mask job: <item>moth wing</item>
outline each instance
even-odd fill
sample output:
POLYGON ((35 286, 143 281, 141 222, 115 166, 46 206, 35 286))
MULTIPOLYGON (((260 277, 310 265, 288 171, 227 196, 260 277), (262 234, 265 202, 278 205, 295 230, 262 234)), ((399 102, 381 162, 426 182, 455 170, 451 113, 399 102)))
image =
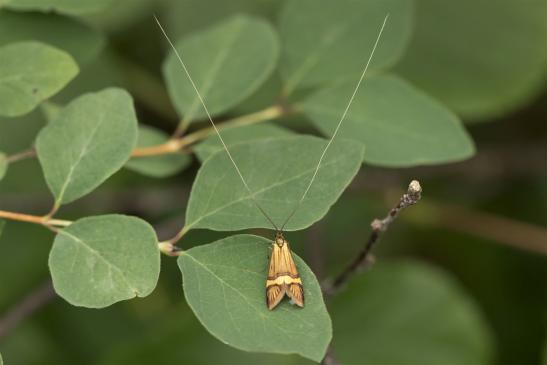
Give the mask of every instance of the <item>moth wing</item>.
POLYGON ((304 307, 304 296, 302 284, 294 283, 290 284, 286 293, 291 299, 294 303, 300 307, 304 307))
POLYGON ((290 248, 287 242, 281 250, 282 250, 286 265, 288 271, 293 282, 287 284, 286 293, 293 302, 300 307, 304 307, 304 298, 303 287, 301 283, 301 279, 299 274, 290 249, 290 248))
POLYGON ((266 300, 268 309, 271 310, 277 306, 286 294, 286 286, 284 285, 281 286, 276 284, 275 284, 268 286, 266 289, 266 300))

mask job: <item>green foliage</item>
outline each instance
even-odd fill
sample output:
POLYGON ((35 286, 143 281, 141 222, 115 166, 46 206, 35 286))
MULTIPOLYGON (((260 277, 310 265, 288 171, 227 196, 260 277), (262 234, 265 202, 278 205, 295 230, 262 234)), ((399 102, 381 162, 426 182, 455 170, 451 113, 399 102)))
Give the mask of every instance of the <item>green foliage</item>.
MULTIPOLYGON (((36 324, 29 325, 29 347, 39 351, 23 354, 21 363, 72 363, 77 350, 52 361, 41 359, 62 337, 77 331, 87 363, 121 364, 222 363, 303 364, 321 361, 332 338, 331 314, 335 331, 333 350, 343 364, 410 365, 490 365, 492 340, 480 313, 464 291, 445 273, 418 263, 380 263, 334 297, 327 310, 318 280, 303 260, 294 256, 304 283, 306 306, 300 310, 286 300, 273 311, 267 311, 264 297, 270 238, 228 232, 272 227, 251 200, 253 196, 279 227, 298 205, 286 231, 304 230, 324 218, 365 163, 382 167, 373 169, 378 178, 416 174, 423 170, 392 171, 387 169, 442 164, 470 158, 475 152, 474 143, 458 118, 485 119, 519 107, 536 95, 545 77, 547 1, 497 2, 410 0, 240 0, 212 2, 205 0, 161 1, 165 16, 154 0, 134 4, 109 0, 0 0, 0 147, 0 151, 1 210, 15 207, 24 214, 29 205, 39 213, 54 195, 52 216, 34 216, 36 222, 57 233, 48 260, 55 291, 71 305, 102 309, 122 300, 148 296, 156 287, 160 272, 160 250, 170 256, 173 239, 159 243, 153 227, 141 218, 119 215, 88 216, 104 206, 146 217, 164 234, 162 220, 186 208, 179 264, 187 305, 182 303, 174 261, 164 266, 165 280, 153 297, 100 311, 123 325, 132 354, 119 355, 119 349, 96 351, 120 337, 111 332, 96 340, 97 324, 80 331, 82 317, 93 323, 91 311, 61 317, 71 310, 64 302, 46 316, 64 321, 57 334, 45 336, 36 324), (171 23, 165 30, 171 35, 223 137, 252 193, 247 192, 216 134, 211 131, 203 107, 173 51, 164 58, 158 51, 165 43, 151 16, 154 11, 171 23), (367 75, 302 204, 298 206, 328 141, 305 133, 318 133, 329 139, 342 116, 387 12, 390 16, 367 75), (39 160, 11 167, 6 156, 23 151, 31 158, 35 150, 39 160), (193 183, 186 207, 164 192, 173 188, 186 191, 193 183), (142 148, 183 145, 179 152, 168 148, 153 156, 142 157, 142 148), (136 204, 109 202, 129 186, 136 204), (201 164, 193 182, 188 180, 194 155, 201 164), (162 131, 174 122, 164 115, 182 120, 176 133, 162 131), (159 182, 122 171, 123 167, 149 177, 173 179, 159 182), (103 191, 69 207, 61 207, 99 189, 103 191), (71 223, 56 216, 61 215, 82 217, 71 223), (182 118, 173 117, 168 98, 182 118), (66 87, 79 71, 77 62, 85 71, 66 87)), ((369 215, 378 216, 374 196, 352 188, 351 207, 338 205, 336 230, 318 226, 304 234, 292 233, 288 238, 302 244, 320 280, 339 269, 368 232, 369 215)), ((49 232, 28 232, 16 223, 6 228, 0 246, 0 265, 4 275, 18 281, 0 290, 0 310, 13 304, 48 274, 45 262, 49 247, 19 244, 43 241, 49 232)), ((411 244, 407 229, 395 239, 386 237, 387 255, 411 244)))
POLYGON ((62 204, 71 202, 89 193, 122 167, 128 160, 137 140, 137 121, 131 96, 124 90, 112 88, 96 93, 86 94, 76 99, 66 106, 58 115, 56 119, 42 130, 38 136, 36 143, 37 152, 47 183, 56 200, 56 204, 62 204))
POLYGON ((78 72, 78 67, 70 55, 63 51, 48 45, 33 41, 13 43, 0 47, 0 115, 9 116, 16 116, 28 113, 44 100, 55 94, 67 84, 78 72))
MULTIPOLYGON (((213 115, 224 112, 240 102, 257 90, 273 71, 277 61, 279 50, 279 46, 277 36, 274 30, 267 22, 246 16, 235 16, 213 27, 185 38, 178 42, 176 48, 184 59, 190 73, 207 104, 208 111, 213 115)), ((184 72, 180 63, 175 54, 171 52, 164 65, 164 74, 172 101, 187 122, 207 116, 195 91, 184 72)))
POLYGON ((104 36, 99 32, 84 24, 69 17, 53 14, 10 12, 12 11, 0 10, 0 45, 4 45, 15 42, 24 41, 39 41, 53 46, 63 50, 70 54, 81 65, 90 61, 97 56, 103 47, 105 42, 104 36))
MULTIPOLYGON (((263 140, 233 145, 230 151, 252 191, 255 198, 279 227, 297 205, 313 174, 326 141, 310 136, 296 136, 263 140)), ((272 228, 270 223, 258 212, 249 194, 242 184, 225 152, 218 152, 206 161, 200 169, 193 186, 187 208, 185 230, 200 228, 229 231, 258 227, 272 228)), ((340 140, 332 144, 324 159, 314 184, 294 217, 284 229, 291 231, 306 228, 324 216, 356 174, 361 164, 364 149, 360 144, 347 140, 340 140)))
POLYGON ((473 365, 483 365, 490 364, 492 346, 489 334, 475 305, 471 303, 456 283, 442 272, 424 265, 410 262, 399 262, 387 264, 379 264, 370 272, 352 282, 347 289, 334 299, 332 310, 334 314, 334 345, 343 364, 362 364, 363 360, 378 365, 402 364, 409 365, 435 365, 439 364, 454 365, 466 364, 473 365))
POLYGON ((320 286, 311 270, 298 256, 294 257, 304 284, 306 304, 303 309, 295 309, 286 300, 274 311, 268 311, 265 304, 265 282, 267 275, 268 244, 272 241, 261 237, 246 235, 236 235, 210 244, 189 250, 179 258, 179 265, 182 272, 185 296, 188 303, 202 324, 215 336, 225 343, 245 351, 284 353, 296 353, 319 362, 323 357, 330 342, 332 334, 331 321, 324 304, 320 286))
POLYGON ((76 1, 72 0, 4 0, 2 5, 14 9, 28 11, 36 10, 45 12, 54 11, 62 13, 78 15, 89 13, 99 12, 111 4, 114 0, 80 0, 76 1))
POLYGON ((464 0, 455 2, 450 0, 421 0, 416 2, 418 19, 409 49, 398 68, 400 72, 414 83, 441 100, 465 118, 475 120, 488 119, 518 108, 529 101, 544 84, 547 49, 544 42, 547 35, 547 1, 526 0, 517 2, 510 0, 496 1, 495 6, 487 1, 464 0))
POLYGON ((386 14, 390 14, 389 25, 386 29, 371 66, 374 69, 382 69, 393 65, 402 54, 410 37, 413 11, 413 2, 409 0, 367 0, 361 1, 343 0, 339 1, 319 0, 289 0, 282 11, 279 28, 283 46, 281 69, 285 82, 285 88, 289 92, 299 86, 311 86, 342 79, 357 79, 372 49, 382 22, 386 14))
MULTIPOLYGON (((180 152, 165 155, 142 157, 134 157, 126 163, 126 168, 148 176, 161 178, 171 176, 179 172, 190 165, 191 159, 189 155, 180 152)), ((137 147, 148 147, 158 145, 167 142, 169 138, 166 133, 152 127, 140 125, 139 127, 137 147)))
POLYGON ((0 152, 0 179, 1 181, 4 177, 6 173, 8 168, 8 164, 7 157, 5 153, 0 152))
MULTIPOLYGON (((367 85, 356 96, 355 102, 348 114, 344 125, 340 130, 340 136, 361 141, 366 147, 364 161, 373 164, 392 167, 444 163, 468 158, 474 154, 474 147, 472 141, 456 116, 442 105, 402 80, 392 76, 378 76, 367 79, 367 85)), ((331 136, 340 117, 340 112, 345 106, 356 84, 352 82, 325 89, 307 99, 302 106, 305 113, 326 136, 331 136)))
MULTIPOLYGON (((294 134, 291 130, 285 128, 279 127, 274 124, 261 124, 227 129, 222 131, 222 136, 228 147, 230 147, 235 144, 239 143, 263 140, 274 138, 290 136, 294 134)), ((201 143, 195 148, 196 155, 201 162, 203 162, 214 154, 223 150, 223 148, 217 135, 212 135, 201 143)))
POLYGON ((84 218, 57 233, 49 258, 49 265, 54 286, 57 293, 73 305, 95 308, 102 308, 122 300, 147 296, 155 287, 159 276, 160 260, 156 234, 149 224, 138 218, 120 215, 107 215, 84 218))

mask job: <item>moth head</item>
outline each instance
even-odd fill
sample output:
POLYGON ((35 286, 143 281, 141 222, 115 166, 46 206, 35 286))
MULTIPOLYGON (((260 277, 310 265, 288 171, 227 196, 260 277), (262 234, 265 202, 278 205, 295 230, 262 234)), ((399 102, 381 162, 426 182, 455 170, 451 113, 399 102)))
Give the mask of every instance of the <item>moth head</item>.
POLYGON ((277 232, 276 234, 275 243, 280 247, 282 247, 286 242, 283 236, 282 232, 277 232))

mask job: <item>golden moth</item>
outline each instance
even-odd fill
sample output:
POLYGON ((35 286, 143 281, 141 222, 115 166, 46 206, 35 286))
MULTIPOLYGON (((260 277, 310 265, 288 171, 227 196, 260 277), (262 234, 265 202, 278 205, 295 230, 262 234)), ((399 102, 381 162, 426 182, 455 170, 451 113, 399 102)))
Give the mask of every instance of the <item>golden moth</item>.
POLYGON ((282 233, 278 232, 272 245, 272 249, 269 266, 268 275, 266 282, 266 303, 269 310, 274 309, 286 295, 291 299, 293 303, 300 307, 304 307, 304 293, 301 279, 293 259, 289 244, 284 238, 282 233))

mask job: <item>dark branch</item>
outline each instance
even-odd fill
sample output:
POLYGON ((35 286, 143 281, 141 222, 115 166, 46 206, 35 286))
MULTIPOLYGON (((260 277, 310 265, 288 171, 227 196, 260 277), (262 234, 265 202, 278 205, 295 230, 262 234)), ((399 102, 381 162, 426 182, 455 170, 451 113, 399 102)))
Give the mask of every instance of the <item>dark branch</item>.
POLYGON ((56 297, 51 281, 48 280, 45 284, 36 289, 25 297, 20 303, 18 303, 0 318, 0 339, 6 336, 22 321, 29 317, 35 312, 44 306, 56 297))
POLYGON ((363 249, 355 259, 334 281, 330 286, 325 289, 325 293, 331 295, 335 293, 343 287, 350 279, 354 275, 362 269, 374 263, 374 258, 370 253, 373 248, 378 241, 382 233, 386 231, 390 225, 397 217, 401 211, 408 207, 417 203, 421 197, 422 189, 418 181, 414 180, 409 185, 407 193, 402 196, 398 204, 390 210, 387 216, 383 220, 375 219, 371 224, 372 231, 363 249))

